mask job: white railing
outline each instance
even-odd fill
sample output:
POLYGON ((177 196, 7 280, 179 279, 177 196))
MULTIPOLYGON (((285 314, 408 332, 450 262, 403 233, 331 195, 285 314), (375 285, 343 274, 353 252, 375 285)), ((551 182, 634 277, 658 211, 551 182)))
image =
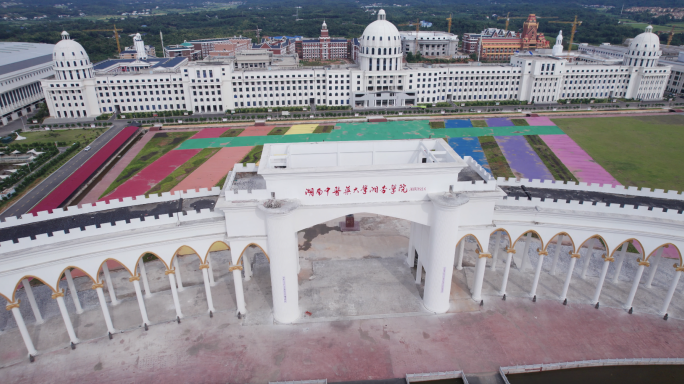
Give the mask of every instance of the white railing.
POLYGON ((580 182, 581 183, 570 182, 564 183, 560 181, 532 179, 519 179, 498 177, 496 183, 500 186, 517 186, 526 185, 524 187, 569 190, 609 193, 614 194, 633 196, 638 196, 667 199, 684 200, 684 194, 674 190, 666 192, 662 189, 637 188, 633 186, 628 187, 620 185, 616 185, 592 183, 580 182))
POLYGON ((202 188, 195 190, 168 192, 146 196, 142 195, 134 197, 128 197, 121 199, 97 202, 93 204, 84 204, 80 206, 71 206, 64 209, 55 209, 51 214, 47 211, 41 211, 34 215, 29 213, 25 214, 18 218, 14 216, 5 218, 5 222, 0 222, 0 229, 20 225, 59 218, 92 213, 100 211, 133 206, 177 200, 181 197, 185 199, 214 196, 218 196, 220 192, 220 187, 214 187, 210 189, 202 188))

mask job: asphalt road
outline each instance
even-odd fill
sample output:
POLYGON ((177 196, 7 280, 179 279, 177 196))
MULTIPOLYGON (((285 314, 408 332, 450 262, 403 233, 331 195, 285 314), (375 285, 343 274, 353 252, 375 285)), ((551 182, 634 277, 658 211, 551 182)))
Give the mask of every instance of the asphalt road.
POLYGON ((72 174, 114 137, 127 125, 125 122, 115 122, 113 126, 90 144, 92 150, 86 151, 82 150, 59 169, 13 204, 13 205, 0 214, 0 218, 5 218, 11 216, 19 216, 27 212, 31 209, 72 174))

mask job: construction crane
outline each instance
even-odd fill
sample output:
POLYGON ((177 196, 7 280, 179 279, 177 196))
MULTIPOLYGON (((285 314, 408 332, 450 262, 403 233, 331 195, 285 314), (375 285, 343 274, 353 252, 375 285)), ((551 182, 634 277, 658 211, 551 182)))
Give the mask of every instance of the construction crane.
POLYGON ((668 37, 667 44, 665 45, 670 46, 672 40, 674 35, 674 24, 671 28, 671 30, 668 37))
MULTIPOLYGON (((509 12, 506 17, 497 17, 497 21, 498 20, 506 19, 506 22, 504 30, 508 31, 509 23, 510 19, 526 19, 530 16, 518 17, 509 17, 510 13, 511 12, 509 12)), ((555 18, 559 18, 557 17, 544 17, 536 16, 536 18, 546 18, 550 19, 555 18)))
MULTIPOLYGON (((420 26, 420 19, 417 19, 416 26, 416 31, 415 46, 414 50, 416 55, 419 53, 418 48, 418 38, 420 26)), ((409 23, 401 24, 397 25, 400 26, 412 26, 412 24, 410 21, 409 23)))
POLYGON ((452 18, 453 14, 450 14, 450 17, 446 19, 448 22, 448 33, 450 33, 451 26, 452 22, 452 18))
POLYGON ((568 54, 570 53, 572 46, 576 29, 577 26, 582 24, 582 21, 577 21, 577 15, 575 15, 575 18, 573 22, 565 21, 551 21, 550 23, 571 24, 572 24, 572 27, 571 34, 568 46, 568 54))
POLYGON ((93 31, 104 32, 112 32, 113 30, 116 40, 118 53, 120 54, 121 52, 119 37, 118 31, 123 31, 123 29, 117 29, 115 23, 113 29, 106 29, 86 30, 82 31, 85 32, 89 32, 93 31))
POLYGON ((263 29, 259 29, 257 25, 257 29, 249 30, 243 30, 243 32, 256 32, 256 36, 258 44, 260 41, 260 33, 262 30, 263 29))

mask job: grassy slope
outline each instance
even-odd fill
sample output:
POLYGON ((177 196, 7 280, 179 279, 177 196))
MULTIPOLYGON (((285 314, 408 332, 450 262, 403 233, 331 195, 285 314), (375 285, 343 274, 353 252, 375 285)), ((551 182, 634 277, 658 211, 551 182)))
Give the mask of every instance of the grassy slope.
POLYGON ((684 115, 662 115, 658 116, 595 118, 561 119, 552 119, 555 123, 583 148, 596 162, 602 166, 623 185, 684 191, 684 178, 678 166, 684 162, 684 153, 681 149, 681 145, 684 141, 684 115))
POLYGON ((471 119, 471 123, 473 127, 488 127, 487 122, 484 120, 475 120, 471 119))
POLYGON ((175 148, 197 132, 192 132, 174 132, 170 133, 162 132, 156 134, 143 148, 100 197, 106 196, 119 186, 166 153, 175 148))
POLYGON ((485 154, 493 176, 496 177, 505 177, 510 178, 515 177, 512 172, 506 159, 495 140, 493 136, 482 136, 478 138, 485 154))
POLYGON ((256 163, 260 160, 262 153, 263 149, 263 145, 258 145, 254 147, 253 147, 244 158, 239 161, 238 163, 256 163))
POLYGON ((161 193, 170 191, 174 187, 220 150, 220 148, 206 148, 201 151, 175 170, 168 176, 148 191, 147 194, 161 193))
POLYGON ((70 144, 74 142, 80 142, 83 144, 91 142, 101 135, 107 128, 92 128, 87 129, 79 129, 59 130, 32 132, 21 132, 21 136, 28 138, 25 140, 13 142, 17 144, 29 144, 41 142, 66 142, 70 144))
POLYGON ((228 129, 228 130, 222 133, 219 137, 236 137, 246 129, 228 129))

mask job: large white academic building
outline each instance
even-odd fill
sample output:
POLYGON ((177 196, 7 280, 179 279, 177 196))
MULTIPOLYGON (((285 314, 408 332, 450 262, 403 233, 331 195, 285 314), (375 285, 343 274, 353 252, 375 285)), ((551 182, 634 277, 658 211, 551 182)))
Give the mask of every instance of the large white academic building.
POLYGON ((591 60, 591 55, 564 55, 560 43, 555 49, 521 53, 513 56, 509 64, 488 65, 479 63, 444 65, 407 64, 403 60, 405 51, 401 36, 395 25, 385 19, 385 12, 380 10, 376 21, 370 24, 359 39, 360 47, 356 64, 336 67, 295 67, 278 65, 276 59, 245 68, 236 67, 233 58, 189 62, 186 58, 149 58, 145 60, 110 60, 96 64, 91 63, 83 47, 64 33, 53 54, 55 77, 43 81, 43 89, 52 116, 59 118, 90 118, 104 113, 145 111, 186 110, 198 113, 221 112, 238 108, 321 105, 361 108, 400 107, 444 101, 522 100, 538 103, 553 103, 560 99, 606 98, 613 97, 648 100, 662 99, 672 67, 659 64, 660 50, 659 40, 650 27, 633 39, 622 61, 591 60))

